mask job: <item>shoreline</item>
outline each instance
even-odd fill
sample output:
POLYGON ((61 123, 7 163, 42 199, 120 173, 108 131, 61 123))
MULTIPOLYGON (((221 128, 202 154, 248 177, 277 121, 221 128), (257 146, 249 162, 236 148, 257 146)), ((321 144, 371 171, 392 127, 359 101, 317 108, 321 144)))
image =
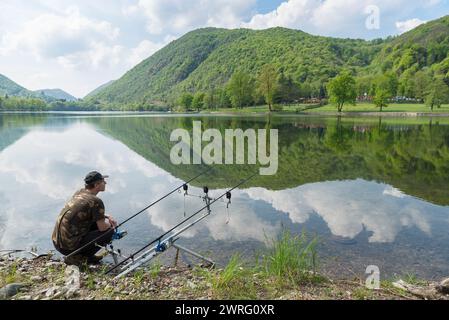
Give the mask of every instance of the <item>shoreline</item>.
POLYGON ((252 111, 248 112, 234 111, 211 111, 189 112, 173 112, 151 111, 0 111, 0 115, 19 115, 23 114, 54 115, 131 115, 158 115, 165 116, 169 115, 174 116, 205 116, 209 115, 218 116, 239 116, 243 117, 254 116, 297 116, 342 117, 391 117, 402 118, 435 117, 449 117, 449 113, 444 112, 440 113, 428 112, 423 112, 403 111, 405 112, 387 111, 382 112, 374 111, 367 112, 363 111, 336 112, 332 111, 315 112, 299 111, 275 111, 271 112, 265 111, 252 111))
POLYGON ((65 265, 62 261, 53 259, 50 255, 33 259, 15 258, 0 258, 0 300, 215 300, 219 299, 260 300, 413 300, 426 299, 449 300, 449 291, 438 292, 438 283, 420 280, 410 284, 401 280, 396 282, 385 280, 380 282, 380 288, 376 290, 368 289, 365 285, 364 279, 354 279, 338 280, 325 277, 315 273, 307 279, 297 283, 285 282, 242 267, 233 275, 222 269, 209 269, 198 266, 179 265, 174 267, 154 265, 117 280, 103 274, 107 266, 90 266, 81 270, 77 267, 65 265))

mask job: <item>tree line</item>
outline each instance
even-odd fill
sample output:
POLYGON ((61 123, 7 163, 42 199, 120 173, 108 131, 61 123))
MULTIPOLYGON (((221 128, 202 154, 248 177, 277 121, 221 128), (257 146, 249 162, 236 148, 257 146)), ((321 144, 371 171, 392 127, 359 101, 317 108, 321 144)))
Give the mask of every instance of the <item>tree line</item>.
MULTIPOLYGON (((377 108, 381 111, 391 102, 396 102, 407 97, 406 87, 399 80, 394 72, 386 72, 382 74, 360 78, 355 78, 350 71, 344 70, 329 82, 327 86, 329 97, 331 102, 336 104, 337 111, 341 112, 344 104, 355 104, 358 99, 373 102, 377 108)), ((412 87, 413 93, 409 98, 414 98, 414 101, 422 102, 433 111, 435 107, 440 108, 442 104, 449 103, 449 92, 448 79, 442 76, 436 75, 432 77, 423 71, 418 71, 415 76, 412 83, 407 85, 412 87)))
POLYGON ((343 70, 327 82, 313 88, 308 85, 302 84, 285 75, 282 71, 278 71, 274 65, 269 64, 264 66, 255 78, 240 70, 235 71, 225 86, 211 89, 207 91, 185 92, 172 104, 188 109, 212 109, 233 107, 239 109, 249 106, 267 104, 270 111, 276 110, 276 104, 286 104, 302 102, 309 100, 325 104, 328 100, 336 105, 337 111, 341 112, 345 104, 354 104, 358 101, 372 102, 381 111, 392 102, 401 102, 424 103, 433 111, 435 107, 439 108, 444 103, 449 103, 449 79, 438 75, 431 75, 425 71, 418 71, 412 79, 404 78, 399 78, 395 72, 388 71, 374 75, 356 76, 351 70, 343 70))
POLYGON ((326 96, 326 89, 323 85, 314 87, 309 84, 301 84, 293 80, 291 76, 286 76, 282 71, 278 71, 275 66, 271 64, 264 65, 256 78, 240 70, 235 71, 224 87, 212 88, 205 92, 201 91, 193 92, 185 92, 171 104, 194 110, 209 109, 227 108, 231 107, 239 109, 246 107, 267 104, 270 111, 275 110, 277 104, 286 104, 297 103, 306 99, 324 99, 326 96))

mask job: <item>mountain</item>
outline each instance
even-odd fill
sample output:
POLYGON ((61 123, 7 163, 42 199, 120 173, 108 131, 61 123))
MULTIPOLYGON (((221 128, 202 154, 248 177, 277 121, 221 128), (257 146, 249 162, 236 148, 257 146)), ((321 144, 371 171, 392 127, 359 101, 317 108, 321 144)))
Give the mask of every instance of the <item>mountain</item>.
POLYGON ((104 89, 105 89, 115 82, 115 80, 112 80, 100 86, 92 91, 83 98, 85 99, 89 99, 89 98, 94 96, 98 93, 104 89))
POLYGON ((449 15, 436 20, 428 22, 400 36, 385 44, 381 51, 375 58, 369 68, 368 72, 380 72, 390 70, 403 77, 412 76, 419 71, 429 71, 434 74, 439 74, 449 78, 449 15))
POLYGON ((416 72, 430 69, 432 76, 436 73, 449 76, 449 16, 419 26, 400 36, 369 41, 353 39, 342 39, 310 35, 301 31, 282 28, 275 28, 263 30, 203 28, 193 31, 174 41, 129 71, 119 80, 89 96, 88 100, 107 103, 117 103, 165 101, 178 97, 183 91, 196 92, 224 86, 234 72, 239 69, 255 77, 263 65, 271 63, 277 66, 279 70, 297 82, 311 87, 316 92, 342 69, 349 69, 359 76, 369 76, 388 71, 395 72, 400 79, 404 74, 412 78, 416 72))
POLYGON ((338 39, 315 36, 300 31, 281 28, 276 28, 258 31, 245 29, 230 30, 211 28, 206 28, 190 32, 179 39, 171 43, 135 67, 110 86, 90 98, 106 102, 118 102, 162 100, 186 90, 192 91, 205 90, 212 86, 223 86, 238 68, 255 75, 265 63, 274 63, 283 69, 284 73, 293 77, 299 81, 319 84, 336 75, 341 68, 352 67, 357 69, 367 66, 382 47, 382 42, 346 39, 338 39))
POLYGON ((6 96, 4 95, 23 97, 36 97, 36 94, 33 92, 24 88, 16 83, 5 76, 0 74, 0 96, 6 96))
POLYGON ((42 96, 43 97, 48 97, 53 98, 58 100, 75 101, 79 100, 75 97, 64 91, 60 89, 41 89, 43 90, 38 90, 33 92, 35 93, 42 96))
POLYGON ((42 93, 46 90, 31 91, 21 86, 5 76, 0 74, 0 97, 3 97, 7 95, 12 97, 31 98, 35 98, 43 100, 46 102, 52 102, 58 99, 50 95, 44 94, 42 93))

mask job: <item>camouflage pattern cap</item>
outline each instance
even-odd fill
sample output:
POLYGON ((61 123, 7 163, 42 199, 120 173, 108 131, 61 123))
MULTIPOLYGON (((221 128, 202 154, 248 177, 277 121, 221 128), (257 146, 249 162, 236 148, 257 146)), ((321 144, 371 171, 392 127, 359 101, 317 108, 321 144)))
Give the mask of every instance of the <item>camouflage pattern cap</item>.
POLYGON ((96 171, 94 171, 89 173, 88 173, 84 180, 86 184, 91 184, 109 177, 110 176, 103 175, 96 171))

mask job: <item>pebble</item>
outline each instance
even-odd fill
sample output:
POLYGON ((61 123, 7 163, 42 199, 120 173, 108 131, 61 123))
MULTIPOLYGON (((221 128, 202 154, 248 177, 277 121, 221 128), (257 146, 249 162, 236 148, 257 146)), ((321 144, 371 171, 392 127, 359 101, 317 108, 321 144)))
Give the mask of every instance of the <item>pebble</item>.
POLYGON ((45 294, 46 297, 49 298, 54 296, 55 295, 56 295, 58 288, 56 287, 51 288, 47 289, 47 290, 45 294))
POLYGON ((51 262, 47 262, 45 265, 45 267, 59 266, 60 264, 59 262, 49 261, 51 262))
POLYGON ((66 292, 65 297, 66 299, 70 299, 75 297, 79 295, 79 291, 75 289, 70 289, 66 292))
POLYGON ((193 290, 197 288, 197 285, 191 281, 187 281, 187 284, 189 288, 193 290))
POLYGON ((30 279, 31 281, 36 282, 41 282, 44 278, 40 276, 32 276, 30 279))
POLYGON ((447 279, 442 280, 438 286, 437 285, 437 290, 442 293, 447 294, 449 294, 449 278, 445 278, 447 279))

